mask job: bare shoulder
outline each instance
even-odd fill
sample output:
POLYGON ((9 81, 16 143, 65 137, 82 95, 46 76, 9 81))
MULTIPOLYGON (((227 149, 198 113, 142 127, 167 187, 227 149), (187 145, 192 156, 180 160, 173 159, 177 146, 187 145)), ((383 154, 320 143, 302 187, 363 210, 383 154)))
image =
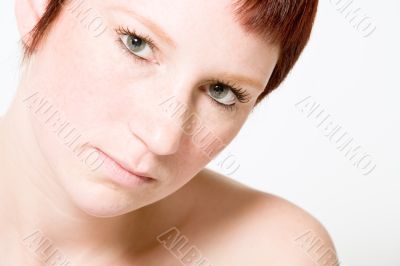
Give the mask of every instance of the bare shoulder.
POLYGON ((206 198, 198 206, 206 223, 212 221, 213 231, 217 233, 220 241, 224 242, 223 249, 218 252, 237 254, 235 261, 228 261, 223 257, 214 258, 224 265, 228 262, 232 265, 257 265, 294 266, 322 265, 337 266, 338 262, 334 245, 329 234, 322 224, 310 214, 298 206, 280 197, 253 189, 213 171, 205 169, 197 176, 194 182, 200 195, 206 198))

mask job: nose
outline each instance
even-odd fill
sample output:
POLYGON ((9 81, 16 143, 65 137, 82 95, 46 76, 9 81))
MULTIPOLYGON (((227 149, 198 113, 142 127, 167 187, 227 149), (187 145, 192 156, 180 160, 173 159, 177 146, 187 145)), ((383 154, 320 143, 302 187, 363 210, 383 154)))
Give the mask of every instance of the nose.
POLYGON ((130 127, 132 131, 144 144, 152 153, 159 155, 168 155, 176 153, 178 150, 183 136, 183 132, 179 125, 180 123, 170 120, 167 116, 163 115, 160 111, 151 111, 161 116, 159 119, 148 119, 142 123, 139 124, 138 121, 130 121, 130 127))
POLYGON ((189 131, 184 127, 187 127, 187 116, 188 112, 187 105, 173 96, 160 100, 154 104, 140 115, 141 119, 136 118, 129 123, 131 132, 146 146, 148 150, 157 155, 170 155, 175 153, 178 151, 184 136, 189 131))
POLYGON ((149 86, 156 86, 162 90, 149 90, 142 99, 146 102, 144 105, 139 104, 140 114, 134 118, 136 120, 130 123, 130 127, 133 134, 140 139, 150 152, 159 155, 169 155, 177 153, 184 139, 188 138, 196 132, 200 123, 200 118, 192 107, 196 106, 195 102, 199 84, 198 79, 199 74, 191 61, 181 67, 177 65, 168 69, 164 74, 154 78, 149 86))

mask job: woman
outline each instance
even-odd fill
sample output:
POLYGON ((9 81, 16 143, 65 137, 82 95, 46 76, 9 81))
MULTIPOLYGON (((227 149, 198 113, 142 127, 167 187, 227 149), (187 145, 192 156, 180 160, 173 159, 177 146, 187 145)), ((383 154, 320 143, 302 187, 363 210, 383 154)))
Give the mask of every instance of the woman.
POLYGON ((0 121, 1 205, 2 220, 0 265, 231 265, 336 265, 333 245, 328 234, 320 223, 300 208, 278 197, 248 188, 204 167, 236 136, 251 111, 264 97, 281 83, 295 63, 309 38, 317 6, 317 0, 291 1, 170 0, 166 1, 71 0, 16 0, 16 18, 24 49, 23 67, 17 94, 10 108, 0 121))

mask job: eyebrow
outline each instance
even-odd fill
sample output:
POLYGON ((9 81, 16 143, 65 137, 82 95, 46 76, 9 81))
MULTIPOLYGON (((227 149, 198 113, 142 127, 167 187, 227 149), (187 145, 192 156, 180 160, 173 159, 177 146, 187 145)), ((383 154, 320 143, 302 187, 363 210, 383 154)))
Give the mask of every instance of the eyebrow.
POLYGON ((163 41, 170 46, 174 48, 178 47, 177 46, 173 39, 167 34, 165 30, 163 30, 160 26, 144 16, 143 16, 139 14, 133 10, 132 9, 118 8, 120 10, 128 13, 133 17, 140 22, 154 33, 163 41))
POLYGON ((251 86, 257 88, 261 88, 259 89, 263 90, 265 86, 263 84, 256 80, 249 77, 238 74, 221 73, 223 74, 219 77, 222 77, 222 79, 228 79, 226 80, 242 83, 247 84, 251 86))

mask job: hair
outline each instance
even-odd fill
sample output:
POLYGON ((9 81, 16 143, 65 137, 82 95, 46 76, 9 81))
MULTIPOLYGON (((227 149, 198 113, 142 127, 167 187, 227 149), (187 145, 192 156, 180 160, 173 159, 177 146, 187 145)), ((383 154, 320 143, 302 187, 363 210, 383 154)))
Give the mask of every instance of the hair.
MULTIPOLYGON (((256 105, 272 91, 278 87, 284 80, 297 61, 309 40, 317 11, 318 4, 318 0, 236 0, 232 6, 235 17, 240 24, 249 32, 259 35, 269 43, 276 44, 279 48, 279 58, 265 89, 259 96, 256 102, 256 105)), ((43 15, 29 34, 29 43, 24 43, 24 59, 28 58, 33 54, 44 37, 68 0, 50 0, 43 15)))

